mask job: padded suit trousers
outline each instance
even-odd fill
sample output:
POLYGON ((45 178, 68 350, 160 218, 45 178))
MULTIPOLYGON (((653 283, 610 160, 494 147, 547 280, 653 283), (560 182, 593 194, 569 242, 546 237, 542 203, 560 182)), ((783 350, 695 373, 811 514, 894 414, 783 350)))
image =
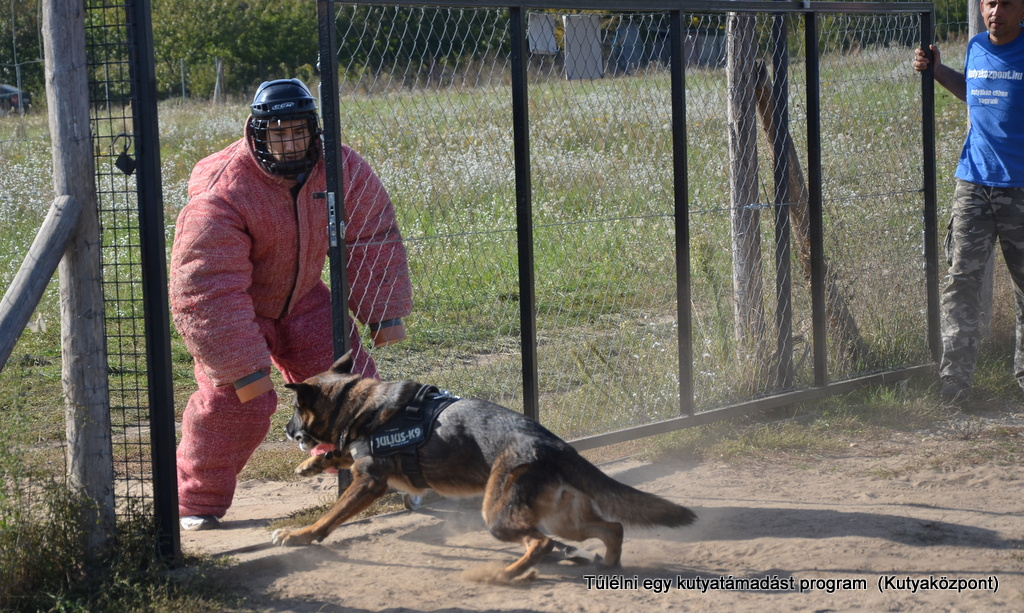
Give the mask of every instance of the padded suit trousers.
MULTIPOLYGON (((239 401, 232 385, 214 386, 198 359, 194 367, 198 388, 189 399, 182 420, 182 437, 177 449, 178 500, 180 516, 205 515, 224 516, 232 501, 239 474, 252 454, 268 434, 272 417, 278 407, 278 397, 275 391, 268 392, 244 404, 239 401)), ((332 326, 329 288, 321 284, 300 300, 289 314, 279 319, 256 318, 269 349, 273 364, 281 373, 286 382, 297 382, 327 370, 333 362, 332 326)), ((357 326, 351 325, 350 340, 354 358, 353 371, 377 379, 377 371, 371 356, 362 347, 357 326)))

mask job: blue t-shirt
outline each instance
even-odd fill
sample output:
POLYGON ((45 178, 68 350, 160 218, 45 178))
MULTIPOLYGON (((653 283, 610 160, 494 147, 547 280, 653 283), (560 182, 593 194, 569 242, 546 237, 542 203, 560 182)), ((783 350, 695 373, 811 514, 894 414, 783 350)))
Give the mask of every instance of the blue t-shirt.
POLYGON ((969 40, 965 62, 966 95, 970 124, 955 177, 978 184, 999 187, 1024 187, 1024 33, 1005 45, 993 45, 985 31, 969 40))

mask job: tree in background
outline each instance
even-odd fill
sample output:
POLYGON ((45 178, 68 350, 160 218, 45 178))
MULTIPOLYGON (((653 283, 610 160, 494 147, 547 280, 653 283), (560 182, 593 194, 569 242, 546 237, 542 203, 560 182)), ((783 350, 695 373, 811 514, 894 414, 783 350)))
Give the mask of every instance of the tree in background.
POLYGON ((43 105, 44 99, 44 70, 42 41, 40 33, 42 19, 39 0, 9 0, 0 11, 0 52, 0 83, 17 86, 20 71, 21 88, 30 94, 34 104, 43 105))
POLYGON ((301 77, 308 80, 317 61, 318 45, 315 3, 304 0, 205 0, 201 2, 179 2, 172 0, 153 0, 152 6, 155 55, 158 90, 161 96, 180 97, 183 71, 187 97, 210 98, 216 86, 218 57, 224 64, 224 80, 221 85, 222 91, 233 93, 251 92, 262 81, 277 78, 301 77))

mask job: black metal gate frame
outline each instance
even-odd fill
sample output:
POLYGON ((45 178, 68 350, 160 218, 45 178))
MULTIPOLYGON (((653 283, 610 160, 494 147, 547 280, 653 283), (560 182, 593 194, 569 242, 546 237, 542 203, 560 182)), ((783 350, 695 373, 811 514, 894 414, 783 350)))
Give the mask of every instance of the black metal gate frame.
MULTIPOLYGON (((547 9, 666 12, 670 14, 670 38, 675 237, 680 398, 679 417, 573 440, 574 447, 581 450, 603 446, 847 392, 869 385, 882 385, 935 372, 932 363, 836 382, 829 381, 826 342, 818 39, 818 19, 821 14, 921 14, 921 48, 928 49, 934 38, 934 6, 930 3, 909 3, 653 0, 540 0, 516 3, 466 0, 454 3, 429 4, 433 7, 484 8, 508 9, 510 20, 515 178, 524 413, 531 418, 539 419, 539 395, 533 249, 530 149, 527 85, 526 12, 530 9, 547 9), (785 15, 803 15, 805 33, 808 167, 814 386, 709 410, 694 413, 693 363, 688 220, 689 212, 686 140, 684 36, 684 13, 728 13, 773 14, 773 98, 778 101, 774 123, 788 131, 788 61, 785 15)), ((934 81, 930 68, 922 77, 922 180, 928 343, 933 362, 939 360, 936 159, 934 141, 934 81)), ((787 158, 777 150, 775 168, 776 292, 779 297, 790 296, 790 222, 785 206, 789 200, 787 158)), ((334 37, 335 4, 352 4, 318 0, 322 92, 337 91, 337 50, 334 37)), ((789 300, 779 300, 776 318, 779 356, 784 356, 779 378, 784 388, 792 387, 792 314, 789 300)), ((339 96, 321 96, 326 152, 340 151, 339 96)), ((336 156, 327 155, 328 201, 334 203, 333 194, 344 191, 336 156)), ((335 348, 347 341, 344 301, 335 310, 335 348)), ((332 282, 340 275, 338 288, 344 288, 343 244, 332 256, 332 282)), ((369 4, 385 6, 426 6, 421 1, 377 0, 369 4)), ((344 222, 344 203, 339 200, 340 211, 334 211, 337 225, 344 222)), ((784 139, 774 144, 775 148, 786 147, 784 139)))
MULTIPOLYGON (((164 560, 177 562, 181 559, 175 451, 176 442, 172 372, 170 315, 168 306, 166 244, 162 187, 156 77, 150 0, 129 0, 122 5, 114 5, 125 10, 127 61, 131 86, 130 97, 135 158, 135 186, 138 204, 142 302, 145 333, 147 396, 149 411, 154 527, 157 552, 164 560)), ((111 7, 101 5, 86 8, 101 10, 111 7)))

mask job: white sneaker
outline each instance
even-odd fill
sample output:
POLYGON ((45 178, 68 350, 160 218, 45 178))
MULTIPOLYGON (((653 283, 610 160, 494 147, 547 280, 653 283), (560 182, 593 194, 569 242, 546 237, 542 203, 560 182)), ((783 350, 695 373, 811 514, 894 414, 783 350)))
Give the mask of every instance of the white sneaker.
POLYGON ((190 531, 194 531, 218 529, 220 526, 218 518, 213 515, 201 515, 199 516, 185 516, 180 518, 180 525, 183 530, 190 531))

